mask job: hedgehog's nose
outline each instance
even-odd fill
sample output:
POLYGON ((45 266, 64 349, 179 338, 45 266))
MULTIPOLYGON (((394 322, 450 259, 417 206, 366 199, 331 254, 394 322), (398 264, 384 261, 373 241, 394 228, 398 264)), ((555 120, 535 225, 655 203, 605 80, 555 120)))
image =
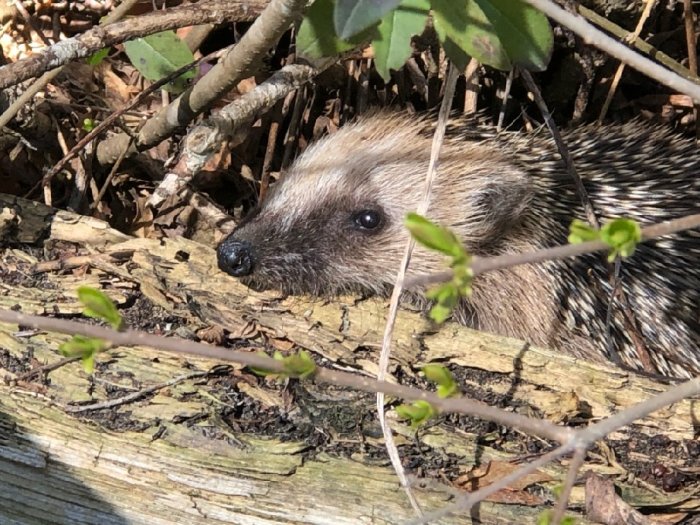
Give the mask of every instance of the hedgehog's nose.
POLYGON ((218 265, 220 269, 229 274, 236 277, 241 277, 249 275, 253 268, 253 256, 251 244, 247 241, 240 241, 229 237, 220 244, 217 250, 218 265))

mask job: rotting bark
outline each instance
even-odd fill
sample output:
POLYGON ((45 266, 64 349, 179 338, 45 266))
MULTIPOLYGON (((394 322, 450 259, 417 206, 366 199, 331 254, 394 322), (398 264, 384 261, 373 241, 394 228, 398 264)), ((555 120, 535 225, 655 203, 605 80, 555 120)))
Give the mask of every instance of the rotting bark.
MULTIPOLYGON (((47 381, 25 380, 0 385, 0 522, 27 524, 315 523, 400 523, 412 514, 382 451, 372 397, 295 380, 283 385, 263 381, 237 367, 138 348, 117 348, 100 357, 92 379, 76 362, 51 372, 47 381), (70 404, 102 402, 198 372, 212 372, 188 379, 112 408, 70 416, 63 408, 70 404)), ((0 198, 0 210, 14 201, 5 238, 33 242, 45 237, 64 246, 62 272, 31 273, 38 260, 20 244, 0 250, 0 308, 21 308, 25 313, 79 314, 75 288, 85 284, 103 289, 124 309, 133 327, 185 335, 227 328, 236 347, 285 349, 308 348, 320 364, 373 374, 385 315, 383 301, 313 301, 252 292, 216 270, 213 248, 182 239, 159 240, 129 239, 101 223, 14 199, 0 198), (65 251, 65 243, 75 243, 81 254, 65 251)), ((436 332, 418 314, 402 311, 397 324, 391 372, 403 382, 423 384, 416 370, 424 362, 441 362, 457 373, 466 393, 500 406, 551 419, 581 422, 606 416, 666 389, 662 384, 606 367, 584 363, 512 340, 481 334, 450 323, 436 332)), ((394 418, 399 448, 411 472, 421 474, 416 495, 426 510, 438 509, 460 490, 444 484, 448 480, 473 489, 495 471, 505 474, 514 461, 524 462, 548 447, 539 441, 470 419, 446 416, 414 437, 412 431, 394 418)), ((584 469, 615 477, 628 503, 683 513, 700 509, 698 487, 690 482, 674 493, 652 488, 649 483, 625 483, 630 471, 639 475, 658 465, 681 470, 694 460, 677 451, 692 442, 700 411, 698 404, 687 399, 618 432, 590 454, 584 469)), ((534 523, 539 512, 548 507, 550 490, 564 479, 566 465, 549 465, 524 485, 482 504, 471 516, 453 517, 443 523, 471 523, 475 515, 484 523, 534 523)), ((16 326, 0 325, 0 375, 15 380, 32 367, 61 360, 56 348, 66 335, 18 333, 16 326)), ((574 487, 571 515, 584 506, 583 487, 574 487)))

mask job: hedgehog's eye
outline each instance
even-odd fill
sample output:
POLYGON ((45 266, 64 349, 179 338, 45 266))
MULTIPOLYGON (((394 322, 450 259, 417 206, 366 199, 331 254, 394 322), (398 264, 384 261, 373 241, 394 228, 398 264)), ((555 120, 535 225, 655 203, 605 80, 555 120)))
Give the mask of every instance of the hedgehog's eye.
POLYGON ((377 228, 381 225, 381 214, 375 210, 368 209, 366 210, 362 210, 354 213, 352 217, 354 224, 361 229, 366 230, 373 230, 377 228))

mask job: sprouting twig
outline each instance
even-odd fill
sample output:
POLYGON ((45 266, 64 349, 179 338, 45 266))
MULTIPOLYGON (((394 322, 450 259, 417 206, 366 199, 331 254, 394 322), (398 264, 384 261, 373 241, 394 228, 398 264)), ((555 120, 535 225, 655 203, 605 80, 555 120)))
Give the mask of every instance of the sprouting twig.
MULTIPOLYGON (((9 310, 0 310, 0 322, 16 324, 29 328, 101 339, 108 342, 113 346, 146 346, 163 351, 218 360, 222 362, 234 362, 249 367, 280 373, 285 372, 283 363, 272 358, 260 354, 224 348, 172 337, 164 337, 133 330, 117 331, 101 326, 62 319, 25 314, 9 310)), ((318 367, 313 380, 370 393, 382 392, 387 395, 411 401, 425 400, 442 412, 455 412, 482 418, 535 435, 560 442, 566 442, 573 430, 544 420, 535 420, 519 414, 499 410, 477 401, 466 398, 440 398, 437 394, 406 386, 373 379, 369 377, 318 367)))
MULTIPOLYGON (((498 270, 520 265, 538 263, 546 261, 566 258, 609 249, 609 245, 601 241, 590 241, 578 244, 569 244, 535 251, 516 254, 510 254, 485 258, 476 256, 472 258, 472 271, 475 277, 488 271, 498 270)), ((681 231, 700 228, 700 213, 648 226, 642 229, 642 242, 681 231)), ((448 270, 433 274, 410 277, 405 283, 407 288, 424 286, 449 281, 452 277, 452 272, 448 270)))

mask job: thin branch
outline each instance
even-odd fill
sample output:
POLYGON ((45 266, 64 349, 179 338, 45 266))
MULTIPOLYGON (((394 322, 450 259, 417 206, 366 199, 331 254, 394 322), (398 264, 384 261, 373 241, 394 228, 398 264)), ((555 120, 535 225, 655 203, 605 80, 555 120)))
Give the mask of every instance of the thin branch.
MULTIPOLYGON (((591 241, 578 244, 569 244, 535 251, 516 254, 508 254, 489 258, 477 257, 472 258, 472 271, 474 276, 490 271, 508 268, 520 265, 538 263, 546 261, 578 256, 599 251, 609 250, 610 246, 600 241, 591 241)), ((693 229, 700 228, 700 213, 656 224, 642 229, 642 242, 647 241, 670 234, 693 229)), ((408 278, 406 282, 406 287, 419 287, 448 281, 453 277, 450 270, 433 274, 416 276, 408 278)))
MULTIPOLYGON (((25 314, 8 310, 0 310, 0 322, 10 323, 33 329, 101 339, 108 342, 113 346, 144 346, 185 356, 195 356, 225 362, 231 362, 254 368, 280 373, 284 373, 284 363, 258 353, 240 351, 172 337, 164 337, 133 330, 117 331, 102 326, 82 323, 69 320, 25 314)), ((483 403, 463 397, 443 399, 431 392, 348 373, 321 367, 317 367, 314 381, 347 387, 370 393, 382 392, 387 395, 411 401, 424 400, 430 403, 437 409, 444 412, 455 412, 477 417, 548 439, 564 443, 570 439, 573 430, 544 420, 536 420, 517 414, 498 410, 483 403)))
POLYGON ((571 30, 583 38, 585 42, 602 50, 640 72, 672 89, 690 96, 696 102, 700 103, 700 85, 692 82, 646 58, 613 39, 593 26, 580 16, 567 12, 550 0, 524 0, 529 4, 538 9, 557 22, 571 30))
POLYGON ((75 414, 104 409, 112 408, 133 402, 158 391, 186 381, 186 380, 210 376, 210 371, 200 372, 194 372, 179 376, 170 380, 133 392, 124 396, 95 403, 83 405, 69 405, 62 407, 66 412, 75 414))
POLYGON ((209 1, 145 14, 128 20, 95 27, 75 37, 63 40, 45 49, 41 52, 19 61, 0 67, 0 90, 9 87, 80 58, 85 58, 102 49, 137 37, 141 37, 171 29, 206 23, 222 23, 228 21, 249 21, 255 19, 265 6, 265 0, 248 0, 244 2, 216 0, 209 1))
MULTIPOLYGON (((142 91, 129 103, 122 108, 113 112, 104 119, 88 133, 77 142, 44 176, 41 182, 44 186, 48 186, 53 178, 69 161, 80 153, 86 146, 114 124, 120 117, 138 105, 155 91, 190 70, 205 62, 212 60, 222 55, 228 48, 211 53, 179 68, 159 80, 152 83, 142 91)), ((114 162, 121 162, 124 158, 128 149, 124 149, 114 162)), ((133 142, 133 137, 127 137, 129 145, 133 142)))
POLYGON ((569 466, 566 479, 550 521, 550 525, 559 525, 564 517, 568 504, 569 499, 579 471, 585 460, 587 452, 585 448, 578 448, 574 454, 569 466))
MULTIPOLYGON (((430 160, 424 183, 424 190, 422 199, 418 206, 418 213, 424 214, 427 210, 430 200, 432 186, 436 173, 439 154, 444 138, 448 118, 454 96, 455 88, 459 73, 454 65, 450 64, 445 84, 443 98, 439 113, 438 121, 433 137, 430 160)), ((392 294, 380 353, 377 376, 378 380, 384 380, 387 372, 391 350, 391 341, 406 272, 415 243, 414 239, 410 237, 406 245, 392 294)), ((380 391, 377 395, 377 412, 392 465, 417 515, 421 516, 422 512, 408 482, 396 448, 391 430, 387 424, 384 409, 384 395, 380 391)))
POLYGON ((291 64, 284 67, 254 89, 238 98, 220 110, 216 116, 206 120, 192 129, 185 140, 182 152, 176 164, 154 191, 148 201, 150 206, 157 206, 172 195, 182 192, 191 180, 207 163, 212 156, 216 154, 221 144, 228 141, 261 113, 271 108, 280 100, 312 79, 320 71, 310 66, 299 64, 291 64))
POLYGON ((569 453, 574 449, 572 443, 566 443, 552 451, 547 453, 517 470, 501 478, 489 485, 459 498, 457 502, 432 513, 427 514, 420 519, 406 522, 406 525, 421 525, 433 522, 459 512, 467 512, 476 504, 523 478, 543 466, 569 453))
MULTIPOLYGON (((18 97, 13 102, 0 116, 0 129, 7 125, 17 114, 36 94, 42 90, 63 70, 62 66, 46 72, 38 79, 34 82, 18 97)), ((132 6, 136 4, 139 0, 126 0, 115 9, 99 23, 102 26, 115 22, 125 15, 132 6)), ((15 4, 19 7, 22 4, 19 1, 15 4)))
MULTIPOLYGON (((700 82, 700 78, 697 77, 697 73, 693 73, 671 57, 659 49, 642 39, 638 39, 631 43, 634 48, 648 56, 654 57, 654 59, 664 65, 684 78, 692 82, 700 82)), ((630 32, 577 2, 576 4, 579 14, 619 39, 625 39, 630 32)))
POLYGON ((588 221, 594 228, 599 229, 600 225, 590 199, 580 176, 577 171, 570 152, 563 139, 550 113, 538 87, 528 70, 520 67, 520 73, 528 88, 532 93, 540 111, 551 134, 564 163, 567 171, 574 184, 588 221))
MULTIPOLYGON (((611 103, 625 68, 625 63, 620 63, 617 68, 616 72, 610 85, 610 87, 597 121, 599 125, 602 125, 611 103)), ((643 28, 644 24, 648 18, 652 9, 656 3, 656 0, 646 0, 646 4, 638 22, 634 32, 627 37, 627 43, 633 45, 638 38, 643 28)))
MULTIPOLYGON (((272 0, 243 36, 236 46, 199 81, 149 120, 139 133, 134 147, 129 148, 129 152, 133 153, 156 145, 179 129, 187 125, 198 115, 245 78, 249 77, 257 71, 269 49, 274 46, 285 31, 301 17, 308 0, 272 0)), ((124 148, 128 148, 128 137, 124 134, 117 134, 98 144, 97 153, 98 161, 103 164, 111 164, 124 148)))
MULTIPOLYGON (((694 20, 693 8, 691 0, 683 0, 684 10, 684 19, 688 56, 688 69, 696 76, 698 71, 697 48, 697 43, 694 20)), ((695 120, 696 139, 700 138, 700 120, 698 119, 700 106, 696 103, 693 108, 693 113, 695 120)))

